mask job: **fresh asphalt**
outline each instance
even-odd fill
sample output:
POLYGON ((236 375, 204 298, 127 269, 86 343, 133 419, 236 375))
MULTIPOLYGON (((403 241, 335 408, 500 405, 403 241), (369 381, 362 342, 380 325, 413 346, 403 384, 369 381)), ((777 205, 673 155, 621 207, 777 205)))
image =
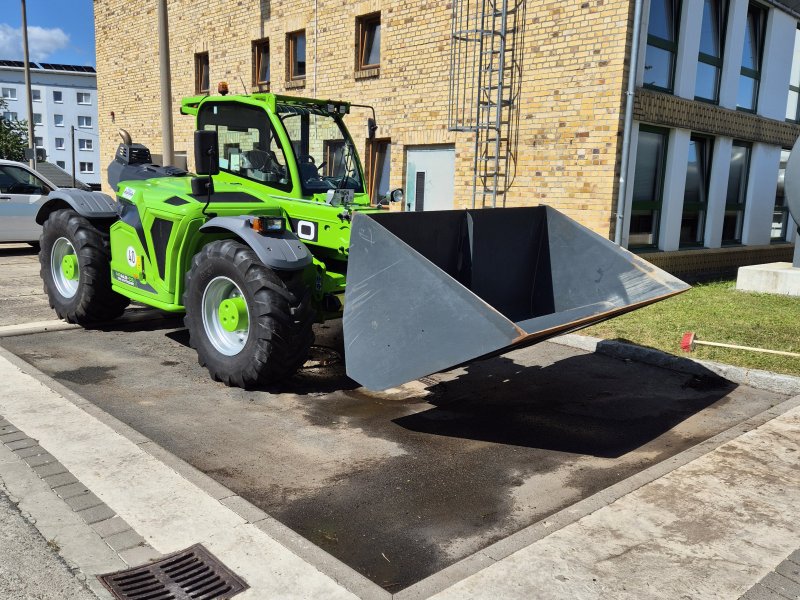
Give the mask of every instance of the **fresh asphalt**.
MULTIPOLYGON (((314 362, 289 381, 268 390, 243 391, 212 382, 197 363, 178 318, 114 325, 96 331, 72 330, 3 338, 4 347, 227 487, 389 591, 396 592, 517 531, 707 439, 786 399, 780 394, 734 385, 713 375, 687 375, 547 343, 429 378, 420 385, 378 394, 368 393, 344 375, 336 322, 320 330, 314 362)), ((18 267, 17 277, 26 282, 35 259, 23 250, 10 257, 18 267)), ((25 304, 42 319, 41 299, 25 304)))

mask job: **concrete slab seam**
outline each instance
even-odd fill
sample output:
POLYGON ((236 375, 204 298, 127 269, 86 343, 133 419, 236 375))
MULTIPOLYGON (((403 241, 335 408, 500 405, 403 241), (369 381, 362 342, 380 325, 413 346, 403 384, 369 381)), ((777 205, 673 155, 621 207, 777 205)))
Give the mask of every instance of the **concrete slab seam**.
POLYGON ((608 340, 576 334, 567 334, 549 340, 554 343, 623 360, 631 360, 679 372, 695 375, 705 375, 710 371, 734 383, 783 394, 794 395, 800 394, 800 377, 754 369, 750 369, 709 361, 699 360, 674 355, 652 348, 648 348, 614 340, 608 340))
MULTIPOLYGON (((201 490, 214 498, 228 510, 247 520, 238 512, 219 500, 238 502, 231 498, 240 498, 236 493, 216 481, 95 405, 6 349, 0 346, 0 355, 23 372, 85 412, 96 418, 119 435, 135 444, 201 490)), ((254 512, 249 513, 258 523, 257 527, 269 535, 278 543, 307 562, 340 585, 365 600, 388 600, 392 595, 357 571, 321 549, 307 542, 286 526, 251 504, 250 506, 266 517, 258 519, 261 515, 254 512)), ((126 551, 121 551, 119 556, 125 560, 126 551)))
MULTIPOLYGON (((21 464, 25 464, 46 484, 57 498, 71 511, 75 513, 129 566, 136 566, 162 556, 154 549, 120 517, 59 463, 55 458, 39 445, 15 449, 9 445, 15 442, 3 442, 4 446, 16 455, 21 464), (134 549, 141 548, 136 558, 148 556, 147 560, 141 560, 137 563, 131 563, 122 552, 134 549), (41 453, 26 457, 19 456, 32 450, 39 450, 41 453), (114 519, 116 525, 110 529, 106 522, 114 519), (32 461, 36 458, 48 458, 47 462, 32 461)), ((0 417, 2 421, 9 423, 5 418, 0 417)))
POLYGON ((392 598, 398 600, 417 600, 431 596, 484 569, 489 564, 500 561, 514 553, 570 525, 667 474, 713 451, 717 448, 793 409, 800 406, 800 395, 797 395, 684 451, 557 512, 505 538, 394 594, 392 598), (484 556, 489 562, 479 559, 476 555, 484 556))

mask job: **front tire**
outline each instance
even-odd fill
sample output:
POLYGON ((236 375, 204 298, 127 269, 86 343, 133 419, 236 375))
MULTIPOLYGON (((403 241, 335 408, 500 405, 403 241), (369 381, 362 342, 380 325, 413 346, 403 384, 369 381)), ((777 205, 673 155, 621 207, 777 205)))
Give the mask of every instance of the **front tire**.
POLYGON ((228 385, 245 388, 272 384, 293 374, 306 361, 313 338, 313 314, 310 304, 310 294, 302 281, 301 272, 277 273, 262 263, 251 248, 235 240, 222 240, 205 245, 193 259, 192 266, 187 274, 184 301, 186 312, 185 323, 190 335, 190 345, 197 350, 199 364, 207 368, 212 378, 228 385))
POLYGON ((40 273, 50 305, 60 318, 72 323, 84 325, 111 320, 121 315, 129 303, 129 299, 112 291, 110 273, 110 250, 107 236, 93 226, 91 222, 70 209, 61 209, 50 214, 44 224, 40 244, 39 260, 41 268, 40 273))

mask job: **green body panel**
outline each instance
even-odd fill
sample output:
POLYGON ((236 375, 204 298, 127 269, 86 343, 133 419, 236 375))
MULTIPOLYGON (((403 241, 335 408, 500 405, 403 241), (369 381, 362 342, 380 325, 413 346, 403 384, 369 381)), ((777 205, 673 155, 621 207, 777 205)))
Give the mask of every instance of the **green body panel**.
MULTIPOLYGON (((203 215, 205 201, 191 196, 191 175, 119 182, 116 199, 123 205, 122 217, 111 226, 111 272, 113 290, 135 301, 173 312, 182 312, 185 274, 190 269, 192 257, 208 242, 233 236, 225 233, 208 234, 198 231, 210 216, 234 216, 238 215, 283 216, 288 230, 295 231, 300 220, 315 224, 315 239, 306 239, 298 235, 313 255, 313 264, 305 269, 304 278, 311 290, 319 320, 341 317, 346 279, 346 266, 350 236, 350 221, 353 211, 376 211, 366 193, 355 193, 352 203, 346 206, 332 206, 327 203, 325 193, 303 196, 297 162, 289 138, 276 113, 276 103, 325 106, 329 101, 294 98, 269 94, 254 94, 249 96, 192 97, 183 100, 181 113, 196 115, 205 102, 228 102, 258 107, 272 124, 285 155, 292 184, 289 190, 276 189, 268 184, 223 171, 213 177, 215 193, 236 192, 252 195, 252 201, 234 202, 211 202, 203 215)), ((362 165, 355 155, 356 166, 364 182, 362 165)))

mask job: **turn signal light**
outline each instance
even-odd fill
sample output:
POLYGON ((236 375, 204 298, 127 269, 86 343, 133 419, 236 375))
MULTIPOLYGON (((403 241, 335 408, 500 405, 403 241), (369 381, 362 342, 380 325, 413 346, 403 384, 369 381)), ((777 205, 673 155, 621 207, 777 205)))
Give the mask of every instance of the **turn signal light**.
POLYGON ((285 223, 282 217, 256 217, 251 222, 251 226, 253 230, 263 235, 271 233, 280 233, 285 231, 285 223))

